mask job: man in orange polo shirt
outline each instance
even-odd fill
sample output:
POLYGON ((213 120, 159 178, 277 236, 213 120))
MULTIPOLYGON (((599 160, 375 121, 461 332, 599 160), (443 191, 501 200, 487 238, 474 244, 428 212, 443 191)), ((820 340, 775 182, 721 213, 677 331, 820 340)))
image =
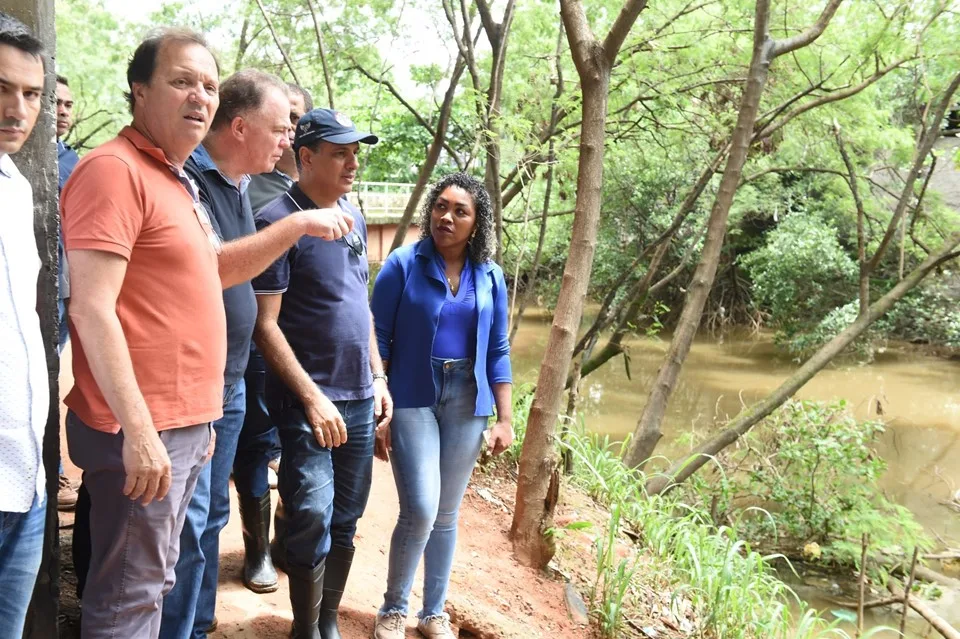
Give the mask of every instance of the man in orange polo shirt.
POLYGON ((202 37, 186 30, 162 30, 142 41, 132 58, 127 71, 132 122, 118 137, 88 154, 79 164, 62 194, 63 235, 71 266, 71 330, 75 385, 67 397, 67 436, 72 459, 82 468, 91 503, 91 563, 83 595, 82 638, 157 638, 164 594, 172 587, 185 511, 202 467, 215 446, 210 422, 221 417, 226 349, 226 329, 221 290, 256 276, 304 233, 335 240, 352 229, 352 219, 334 210, 310 210, 283 228, 223 244, 215 232, 182 165, 207 133, 218 105, 219 66, 202 37))

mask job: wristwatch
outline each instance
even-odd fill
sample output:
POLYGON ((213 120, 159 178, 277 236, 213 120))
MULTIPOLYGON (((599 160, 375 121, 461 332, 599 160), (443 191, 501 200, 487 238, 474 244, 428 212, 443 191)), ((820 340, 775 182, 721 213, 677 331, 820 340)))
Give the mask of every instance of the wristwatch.
POLYGON ((372 376, 373 380, 381 379, 385 382, 388 382, 388 378, 386 374, 384 373, 373 373, 372 376))

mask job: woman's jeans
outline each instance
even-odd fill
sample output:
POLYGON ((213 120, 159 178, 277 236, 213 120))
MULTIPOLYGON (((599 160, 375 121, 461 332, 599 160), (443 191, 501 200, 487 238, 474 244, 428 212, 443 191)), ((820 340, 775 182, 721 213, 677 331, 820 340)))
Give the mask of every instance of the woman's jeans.
POLYGON ((392 441, 391 462, 400 502, 400 515, 391 540, 387 589, 381 613, 399 612, 406 615, 410 590, 421 555, 424 559, 423 609, 418 616, 424 618, 443 614, 456 543, 458 510, 481 447, 488 417, 474 415, 477 392, 472 359, 444 360, 433 358, 433 373, 439 399, 432 407, 395 409, 390 429, 392 441))

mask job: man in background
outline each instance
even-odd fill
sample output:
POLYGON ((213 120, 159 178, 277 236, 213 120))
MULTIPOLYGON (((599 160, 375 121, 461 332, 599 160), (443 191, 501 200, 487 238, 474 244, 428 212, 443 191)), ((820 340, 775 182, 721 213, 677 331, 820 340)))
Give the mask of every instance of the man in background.
MULTIPOLYGON (((64 141, 72 127, 74 102, 67 78, 57 74, 56 87, 56 124, 58 167, 58 188, 61 192, 80 158, 75 150, 64 141)), ((58 242, 59 272, 58 304, 59 326, 58 352, 62 353, 70 336, 67 321, 67 309, 70 295, 69 286, 69 267, 65 258, 61 236, 58 242)), ((58 509, 64 511, 74 510, 78 499, 78 485, 66 476, 61 461, 59 472, 58 509)))
MULTIPOLYGON (((278 587, 277 575, 269 550, 271 503, 270 489, 276 485, 280 454, 280 445, 277 430, 270 418, 265 401, 265 385, 266 367, 262 356, 251 342, 250 357, 244 377, 246 388, 246 411, 234 463, 234 480, 239 499, 244 545, 244 559, 242 581, 247 588, 256 593, 274 592, 278 587)), ((299 119, 314 106, 309 92, 295 84, 287 83, 288 97, 290 103, 288 136, 289 142, 273 171, 252 176, 247 190, 254 216, 272 200, 282 196, 300 178, 293 147, 295 130, 299 119)))

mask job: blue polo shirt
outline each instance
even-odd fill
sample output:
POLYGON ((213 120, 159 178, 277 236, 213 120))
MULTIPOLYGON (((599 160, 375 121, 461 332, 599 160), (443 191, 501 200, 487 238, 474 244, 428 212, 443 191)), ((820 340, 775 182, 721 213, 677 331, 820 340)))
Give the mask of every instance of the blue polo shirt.
MULTIPOLYGON (((58 165, 58 189, 61 191, 79 161, 79 156, 69 145, 58 139, 57 143, 58 165)), ((58 254, 60 267, 59 276, 59 299, 69 299, 70 295, 69 278, 69 270, 61 237, 58 241, 58 254)), ((65 343, 67 336, 66 332, 65 309, 61 309, 60 315, 61 331, 61 343, 65 343)))
POLYGON ((58 177, 59 189, 62 190, 66 182, 69 178, 80 159, 78 155, 74 149, 59 139, 57 141, 58 165, 58 177))
MULTIPOLYGON (((256 229, 246 189, 249 178, 243 177, 239 187, 221 173, 204 147, 200 144, 184 164, 184 170, 197 186, 200 200, 207 210, 213 227, 223 242, 228 242, 255 233, 256 229)), ((251 283, 245 282, 222 291, 227 329, 227 356, 224 376, 226 385, 236 384, 243 377, 248 361, 251 341, 257 315, 257 303, 251 283)))
MULTIPOLYGON (((301 365, 324 394, 332 401, 365 399, 373 396, 372 379, 370 368, 370 331, 371 319, 368 301, 367 229, 362 214, 343 197, 338 205, 354 217, 356 225, 348 238, 330 242, 311 236, 303 236, 271 266, 252 282, 257 294, 283 294, 278 324, 301 365), (356 247, 363 251, 358 256, 356 247)), ((297 211, 318 208, 295 183, 288 192, 259 211, 255 219, 259 230, 297 211)), ((267 379, 267 396, 284 390, 281 382, 268 370, 267 379)))

